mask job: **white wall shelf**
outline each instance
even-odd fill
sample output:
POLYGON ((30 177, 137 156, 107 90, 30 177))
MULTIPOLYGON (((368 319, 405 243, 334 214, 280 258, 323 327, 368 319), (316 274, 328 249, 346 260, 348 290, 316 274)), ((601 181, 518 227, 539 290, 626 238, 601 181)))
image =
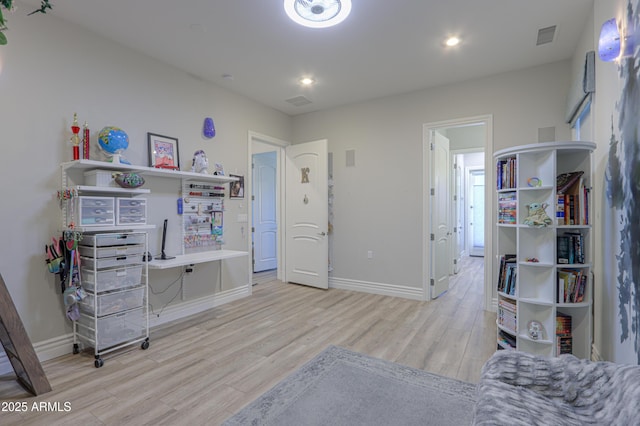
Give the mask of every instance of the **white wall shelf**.
POLYGON ((231 177, 191 172, 167 169, 155 168, 136 165, 130 165, 100 161, 83 159, 62 163, 63 170, 97 170, 95 169, 135 172, 148 176, 165 177, 188 180, 207 181, 223 183, 228 183, 239 179, 231 177))
POLYGON ((178 267, 182 266, 217 261, 238 257, 248 256, 248 252, 222 249, 222 250, 205 251, 191 254, 178 255, 171 259, 164 260, 156 258, 150 262, 148 265, 150 269, 165 269, 178 267))

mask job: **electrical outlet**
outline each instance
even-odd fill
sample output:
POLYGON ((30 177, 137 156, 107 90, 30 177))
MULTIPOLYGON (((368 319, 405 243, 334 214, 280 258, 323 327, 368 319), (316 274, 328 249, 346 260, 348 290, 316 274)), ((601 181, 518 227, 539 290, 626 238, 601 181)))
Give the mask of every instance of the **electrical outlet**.
POLYGON ((185 273, 192 273, 194 271, 195 267, 193 264, 191 265, 189 265, 185 267, 185 273))
POLYGON ((367 253, 367 257, 368 259, 372 259, 373 257, 373 252, 374 251, 370 250, 367 253))

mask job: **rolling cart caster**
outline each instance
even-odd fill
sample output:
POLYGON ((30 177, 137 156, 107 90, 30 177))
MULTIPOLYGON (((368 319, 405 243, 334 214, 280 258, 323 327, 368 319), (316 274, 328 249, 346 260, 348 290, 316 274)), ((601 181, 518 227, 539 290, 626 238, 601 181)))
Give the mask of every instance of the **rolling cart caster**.
POLYGON ((79 345, 76 343, 74 343, 73 346, 73 354, 78 354, 79 352, 79 345))
POLYGON ((142 342, 141 345, 141 349, 144 350, 145 350, 149 348, 149 342, 148 338, 142 342))
POLYGON ((99 368, 103 366, 104 365, 104 361, 100 358, 96 358, 94 362, 94 364, 95 368, 99 368))

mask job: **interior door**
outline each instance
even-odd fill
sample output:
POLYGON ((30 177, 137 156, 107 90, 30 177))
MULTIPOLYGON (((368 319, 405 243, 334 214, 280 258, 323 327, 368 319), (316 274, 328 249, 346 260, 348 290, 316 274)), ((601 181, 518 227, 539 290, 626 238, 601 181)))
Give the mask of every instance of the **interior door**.
POLYGON ((455 154, 452 166, 453 189, 452 200, 452 212, 453 216, 452 220, 453 226, 453 241, 451 245, 453 254, 452 271, 453 274, 457 274, 459 271, 462 254, 464 247, 461 239, 462 233, 460 232, 462 221, 462 211, 461 207, 463 199, 462 195, 462 180, 460 162, 463 156, 455 154))
POLYGON ((484 237, 485 185, 485 173, 483 169, 471 169, 469 173, 469 237, 469 256, 484 256, 484 237))
POLYGON ((253 154, 252 162, 253 168, 252 179, 253 197, 252 202, 253 234, 253 272, 272 270, 277 268, 277 231, 276 198, 277 156, 276 151, 253 154))
POLYGON ((450 209, 451 203, 450 195, 449 140, 438 132, 432 131, 431 135, 432 151, 432 180, 434 189, 431 206, 432 216, 432 266, 431 299, 436 298, 449 289, 449 274, 451 261, 450 248, 450 209))
POLYGON ((328 169, 327 140, 306 143, 287 146, 285 171, 286 177, 285 203, 286 231, 285 279, 289 282, 327 289, 328 285, 328 169))

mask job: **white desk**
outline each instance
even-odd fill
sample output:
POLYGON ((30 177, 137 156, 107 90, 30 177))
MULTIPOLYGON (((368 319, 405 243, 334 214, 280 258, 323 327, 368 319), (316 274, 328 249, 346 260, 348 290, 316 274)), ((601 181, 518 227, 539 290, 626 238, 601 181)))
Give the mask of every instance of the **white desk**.
POLYGON ((156 257, 147 265, 151 269, 164 269, 173 268, 181 266, 223 260, 238 257, 247 256, 248 252, 244 251, 228 250, 215 250, 175 256, 173 259, 162 260, 156 257))

